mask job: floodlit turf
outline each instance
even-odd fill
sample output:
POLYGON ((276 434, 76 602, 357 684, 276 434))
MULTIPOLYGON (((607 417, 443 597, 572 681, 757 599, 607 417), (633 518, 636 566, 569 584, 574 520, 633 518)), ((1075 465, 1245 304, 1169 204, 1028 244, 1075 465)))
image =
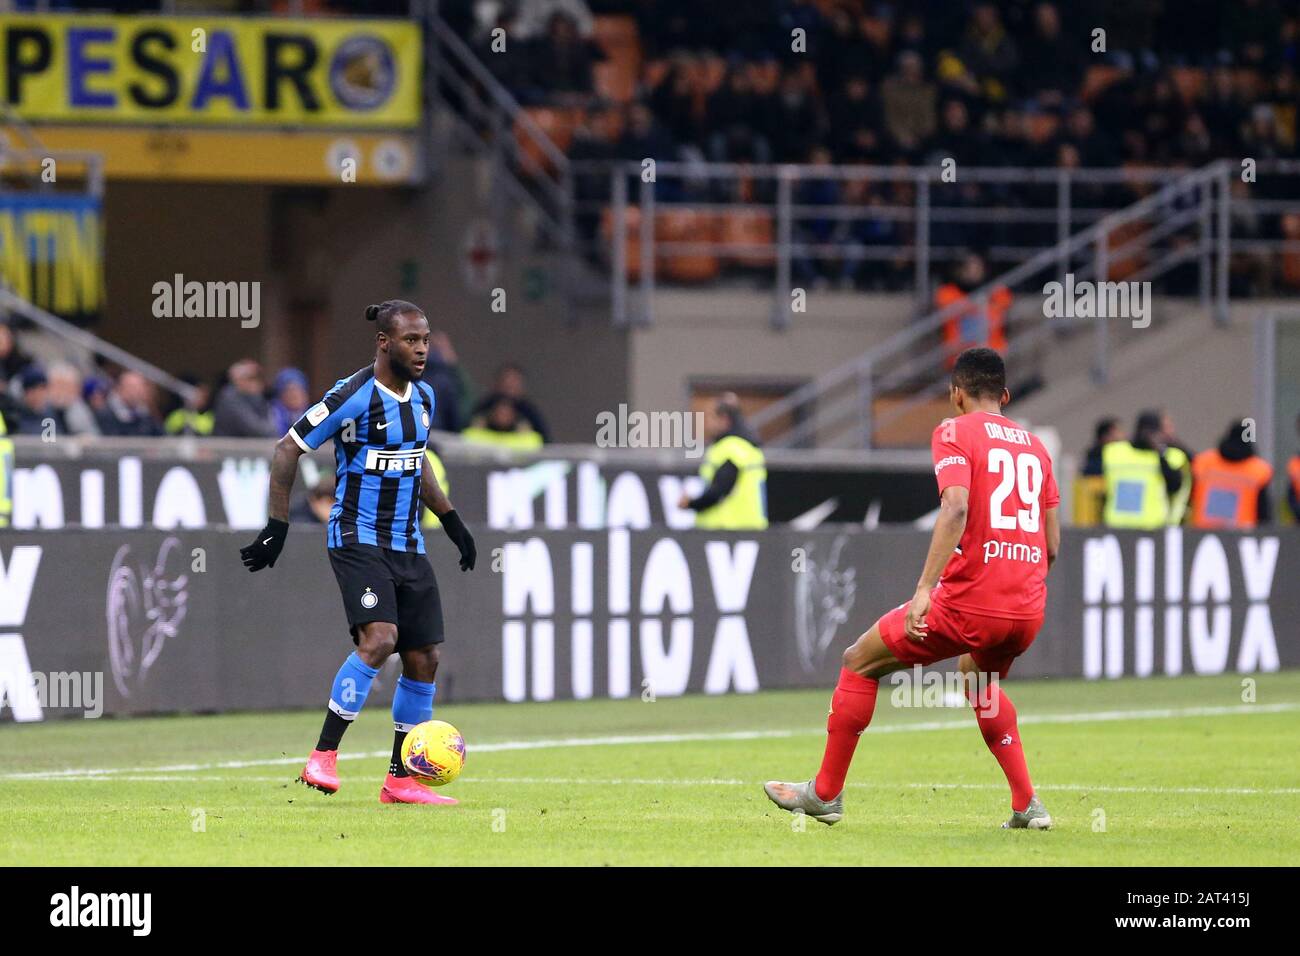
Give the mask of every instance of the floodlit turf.
POLYGON ((1255 703, 1243 703, 1239 677, 1130 680, 1108 683, 1008 681, 1036 785, 1058 826, 1051 832, 1001 831, 1009 807, 1005 783, 965 708, 897 708, 883 686, 873 726, 863 737, 848 784, 845 821, 833 828, 794 819, 770 805, 759 788, 766 778, 806 779, 818 766, 828 691, 575 703, 441 706, 437 714, 462 729, 470 746, 466 772, 444 791, 462 799, 459 808, 381 806, 376 800, 392 732, 385 708, 364 713, 345 739, 341 793, 328 797, 292 783, 321 723, 317 712, 0 725, 0 864, 408 864, 673 864, 1232 865, 1300 863, 1300 671, 1258 677, 1255 703))

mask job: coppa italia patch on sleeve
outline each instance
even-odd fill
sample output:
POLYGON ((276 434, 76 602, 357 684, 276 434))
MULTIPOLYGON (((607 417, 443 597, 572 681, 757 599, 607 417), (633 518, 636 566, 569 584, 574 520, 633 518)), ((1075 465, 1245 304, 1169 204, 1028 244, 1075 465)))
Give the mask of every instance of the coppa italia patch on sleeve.
POLYGON ((329 410, 323 402, 315 405, 306 413, 306 419, 313 427, 318 425, 327 418, 329 414, 329 410))

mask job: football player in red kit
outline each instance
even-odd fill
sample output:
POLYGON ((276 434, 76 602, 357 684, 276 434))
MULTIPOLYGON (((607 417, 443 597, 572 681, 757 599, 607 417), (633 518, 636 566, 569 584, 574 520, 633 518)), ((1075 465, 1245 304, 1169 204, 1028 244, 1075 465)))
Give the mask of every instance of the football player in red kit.
POLYGON ((1048 454, 1039 439, 1000 413, 1008 399, 1003 358, 990 348, 963 351, 953 368, 949 396, 959 415, 940 424, 932 435, 932 453, 941 502, 926 561, 912 599, 884 615, 844 653, 842 670, 832 698, 823 763, 816 777, 806 783, 767 782, 765 792, 776 805, 832 825, 842 819, 844 783, 859 737, 872 719, 880 678, 897 670, 956 657, 984 740, 1006 775, 1011 791, 1012 816, 1003 827, 1048 829, 1052 820, 1034 792, 1024 758, 1015 709, 997 682, 1033 641, 1043 621, 1046 596, 1045 579, 1059 549, 1059 495, 1048 454))

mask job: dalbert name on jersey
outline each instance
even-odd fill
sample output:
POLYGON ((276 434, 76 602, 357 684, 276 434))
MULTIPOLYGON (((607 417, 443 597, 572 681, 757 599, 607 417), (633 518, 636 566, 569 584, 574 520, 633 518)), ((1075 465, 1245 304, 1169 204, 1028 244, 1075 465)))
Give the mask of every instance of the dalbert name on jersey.
POLYGON ((1012 421, 995 413, 977 412, 946 421, 935 430, 931 441, 939 494, 951 486, 968 488, 967 522, 959 547, 947 565, 939 583, 950 606, 996 617, 1028 619, 1041 615, 1045 606, 1047 563, 1043 511, 1060 505, 1050 457, 1039 439, 1012 421))

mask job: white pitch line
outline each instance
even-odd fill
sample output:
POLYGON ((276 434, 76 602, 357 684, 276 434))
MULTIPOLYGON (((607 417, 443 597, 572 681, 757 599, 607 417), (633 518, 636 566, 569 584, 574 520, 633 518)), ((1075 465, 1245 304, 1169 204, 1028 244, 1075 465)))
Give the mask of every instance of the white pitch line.
MULTIPOLYGON (((463 778, 462 784, 489 785, 596 786, 710 787, 759 787, 761 781, 726 778, 677 779, 669 778, 514 777, 493 777, 463 778)), ((1200 795, 1300 795, 1300 788, 1126 786, 1039 783, 1036 788, 1042 793, 1067 792, 1200 795)), ((157 782, 291 783, 291 778, 284 776, 207 775, 203 776, 169 775, 133 775, 88 777, 92 781, 157 782)), ((931 783, 906 782, 892 783, 850 782, 845 785, 854 789, 877 790, 906 789, 929 790, 1006 790, 1005 784, 931 783)))
MULTIPOLYGON (((825 733, 823 727, 794 730, 764 730, 720 732, 606 735, 597 737, 548 738, 480 743, 469 748, 470 754, 599 746, 642 745, 664 743, 719 742, 819 736, 825 733)), ((1300 711, 1300 703, 1278 703, 1082 712, 1018 716, 1019 725, 1044 725, 1155 719, 1177 719, 1193 717, 1249 715, 1300 711)), ((45 780, 133 774, 201 773, 205 771, 300 764, 303 760, 301 756, 124 768, 89 768, 0 774, 0 780, 45 780)), ((962 718, 879 726, 868 729, 871 735, 971 729, 976 726, 968 714, 962 718)), ((339 760, 371 759, 390 756, 390 750, 340 753, 339 760)))

